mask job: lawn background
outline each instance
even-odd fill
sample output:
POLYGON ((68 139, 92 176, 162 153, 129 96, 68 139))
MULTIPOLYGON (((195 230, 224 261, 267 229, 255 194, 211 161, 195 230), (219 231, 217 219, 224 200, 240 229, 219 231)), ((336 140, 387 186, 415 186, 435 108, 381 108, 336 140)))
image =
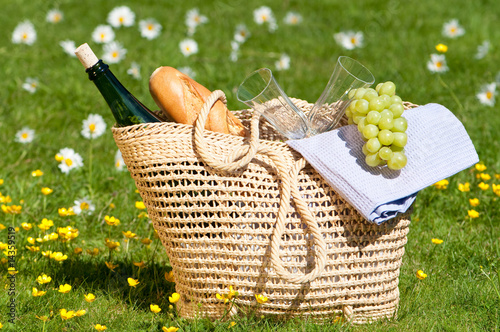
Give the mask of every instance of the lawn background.
MULTIPOLYGON (((500 115, 498 107, 480 105, 475 95, 483 84, 493 82, 500 69, 500 23, 497 18, 500 8, 499 1, 253 1, 79 1, 1 0, 0 66, 3 77, 0 83, 0 177, 4 181, 0 193, 11 196, 15 204, 24 199, 23 212, 16 216, 0 214, 0 224, 18 226, 23 222, 38 224, 43 217, 53 219, 56 226, 72 225, 80 230, 80 236, 68 245, 47 243, 41 246, 70 254, 69 259, 60 264, 25 249, 26 239, 37 231, 20 231, 16 236, 18 253, 16 290, 17 330, 22 331, 42 331, 43 322, 34 317, 55 313, 45 325, 46 331, 90 331, 96 323, 105 324, 109 331, 135 331, 160 330, 161 326, 181 326, 183 331, 227 330, 229 323, 189 322, 168 316, 168 297, 174 290, 173 284, 165 281, 163 275, 168 269, 168 260, 156 238, 149 249, 136 240, 132 241, 128 253, 124 248, 113 256, 113 261, 121 266, 113 273, 104 264, 109 258, 107 253, 94 257, 85 254, 86 249, 97 247, 104 251, 103 239, 108 236, 108 226, 102 222, 105 215, 116 215, 123 225, 111 231, 111 237, 122 240, 121 231, 131 230, 143 237, 154 238, 152 226, 139 217, 134 202, 140 198, 128 173, 114 170, 114 155, 116 148, 109 129, 113 123, 111 112, 85 73, 79 61, 63 52, 58 42, 72 39, 78 45, 87 41, 99 56, 103 47, 91 41, 91 33, 97 25, 106 23, 107 14, 116 6, 127 5, 137 14, 134 27, 115 29, 116 37, 127 50, 126 59, 110 68, 120 80, 139 100, 154 110, 155 106, 148 90, 148 77, 158 66, 191 67, 196 73, 196 80, 212 90, 221 89, 226 93, 230 110, 245 107, 236 100, 235 89, 249 72, 261 67, 270 67, 288 95, 314 102, 323 89, 339 55, 353 56, 372 70, 377 82, 394 81, 402 98, 417 104, 438 103, 447 107, 462 121, 492 179, 489 183, 500 183, 493 175, 500 173, 499 146, 500 115), (197 7, 210 21, 199 27, 193 37, 198 42, 199 52, 186 59, 179 50, 179 42, 186 37, 185 13, 197 7), (107 132, 92 143, 93 157, 91 187, 89 180, 89 142, 80 135, 82 122, 91 113, 101 113, 108 125, 107 132), (83 155, 85 166, 65 176, 59 170, 53 156, 66 146, 83 155), (89 195, 97 209, 91 217, 58 217, 57 208, 71 206, 74 200, 89 195), (31 288, 39 286, 34 281, 43 272, 53 277, 52 287, 66 283, 74 287, 68 295, 51 291, 43 297, 33 298, 31 288), (31 20, 37 31, 37 40, 32 46, 12 44, 12 31, 22 20, 31 20), (449 71, 439 76, 428 71, 426 64, 438 43, 446 43, 449 71), (363 31, 364 47, 348 51, 335 44, 332 34, 346 30, 363 31), (270 6, 277 20, 278 28, 274 33, 253 22, 252 11, 262 5, 270 6), (246 24, 252 36, 241 46, 239 58, 235 63, 229 60, 234 29, 240 23, 246 24), (160 37, 151 41, 140 37, 137 21, 151 17, 156 19, 164 26, 160 37), (443 24, 455 17, 466 30, 465 36, 454 39, 444 38, 441 33, 443 24), (35 141, 25 145, 15 142, 13 137, 25 125, 37 131, 35 141), (129 276, 137 276, 138 268, 131 263, 143 260, 149 265, 138 274, 143 287, 131 291, 124 281, 129 276), (60 308, 89 310, 86 315, 63 322, 57 314, 60 308), (45 21, 46 11, 58 7, 64 14, 64 20, 56 25, 45 21), (284 25, 282 19, 289 10, 303 15, 303 22, 297 26, 284 25), (37 77, 40 83, 37 92, 31 95, 21 87, 27 77, 37 77), (275 63, 283 52, 291 57, 290 70, 278 72, 275 63), (491 41, 491 49, 484 59, 474 59, 477 47, 485 40, 491 41), (137 81, 125 72, 135 60, 141 65, 142 78, 137 81), (148 310, 151 303, 159 304, 164 310, 155 316, 148 310), (96 294, 97 300, 89 305, 82 298, 89 292, 96 294), (44 197, 40 192, 41 186, 53 188, 54 193, 44 197), (30 173, 38 168, 44 171, 42 178, 33 178, 30 173), (74 247, 83 247, 84 255, 70 255, 74 247)), ((397 320, 359 327, 337 324, 321 326, 299 319, 279 323, 270 318, 235 318, 234 331, 498 331, 500 324, 498 279, 500 229, 498 199, 492 192, 478 189, 477 171, 470 169, 453 176, 447 189, 427 188, 418 194, 400 276, 400 305, 397 320), (469 198, 478 197, 480 218, 468 219, 469 198), (471 183, 471 192, 459 192, 456 186, 467 181, 471 183), (429 276, 419 281, 414 275, 421 268, 429 276), (444 239, 441 245, 431 243, 432 238, 444 239)), ((7 323, 7 307, 2 305, 0 315, 5 330, 15 329, 7 323)), ((0 266, 2 282, 7 283, 6 264, 0 266)), ((7 230, 1 230, 0 241, 7 242, 7 230)), ((1 291, 0 303, 7 303, 9 296, 1 291)))

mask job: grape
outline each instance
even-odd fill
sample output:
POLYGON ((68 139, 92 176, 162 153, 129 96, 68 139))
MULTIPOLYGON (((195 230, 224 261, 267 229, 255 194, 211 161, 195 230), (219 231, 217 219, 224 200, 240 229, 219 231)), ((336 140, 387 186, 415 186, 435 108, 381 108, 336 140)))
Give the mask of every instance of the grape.
POLYGON ((393 114, 393 118, 398 118, 402 115, 404 111, 404 107, 402 104, 398 103, 393 103, 389 108, 389 109, 392 113, 393 114))
POLYGON ((393 120, 393 126, 392 130, 396 132, 405 132, 407 129, 407 122, 406 118, 402 117, 398 118, 393 120))
POLYGON ((391 96, 391 103, 394 104, 402 104, 402 100, 399 96, 395 95, 391 96))
POLYGON ((389 169, 394 170, 399 170, 403 168, 407 163, 407 158, 404 153, 400 152, 394 152, 393 155, 387 162, 389 169))
POLYGON ((392 129, 393 125, 393 119, 389 117, 381 117, 378 124, 379 128, 383 130, 384 129, 388 130, 392 129))
POLYGON ((357 124, 357 128, 366 143, 362 147, 362 151, 365 156, 365 163, 371 167, 386 166, 390 169, 395 170, 401 169, 407 165, 407 159, 404 148, 407 143, 408 138, 406 132, 408 126, 406 118, 402 117, 404 110, 404 106, 401 98, 396 95, 396 87, 393 82, 387 81, 377 85, 375 89, 371 88, 360 88, 349 91, 349 97, 353 99, 346 111, 349 124, 357 124))
POLYGON ((357 101, 358 100, 362 99, 366 91, 366 89, 364 88, 357 88, 354 97, 357 101))
POLYGON ((359 99, 361 100, 357 100, 355 105, 354 108, 358 114, 367 114, 369 110, 369 102, 364 99, 359 99))
POLYGON ((384 109, 384 110, 380 112, 381 117, 388 117, 392 119, 394 118, 394 116, 392 112, 388 109, 384 109))
POLYGON ((366 91, 363 97, 363 99, 369 102, 373 99, 379 96, 377 92, 373 89, 369 88, 370 89, 366 89, 366 91))
POLYGON ((378 93, 381 95, 388 95, 389 97, 395 95, 395 93, 396 87, 394 83, 390 81, 386 81, 388 82, 383 83, 381 87, 379 88, 378 93))
POLYGON ((352 118, 348 118, 348 125, 350 125, 354 124, 353 119, 352 118))
POLYGON ((348 99, 351 99, 355 98, 355 94, 357 90, 358 89, 351 89, 348 93, 348 99))
POLYGON ((378 136, 379 131, 378 127, 372 124, 368 124, 364 126, 362 133, 364 138, 368 139, 373 138, 378 136))
POLYGON ((358 124, 358 131, 362 132, 363 129, 366 124, 367 124, 366 117, 363 117, 359 119, 358 124))
POLYGON ((393 152, 389 147, 385 147, 385 146, 381 148, 380 149, 378 152, 379 156, 382 160, 390 160, 393 156, 393 152))
POLYGON ((377 125, 381 117, 380 113, 376 111, 371 111, 367 113, 366 119, 368 124, 370 124, 377 125))
POLYGON ((379 97, 376 97, 369 102, 369 105, 370 109, 376 111, 381 112, 385 107, 385 101, 379 97))
POLYGON ((393 133, 394 137, 393 145, 400 147, 404 147, 406 145, 407 141, 407 135, 408 134, 399 132, 395 132, 393 133))
POLYGON ((392 131, 385 129, 379 131, 378 138, 381 144, 386 145, 390 145, 393 143, 394 139, 394 135, 392 131))
POLYGON ((381 150, 382 145, 379 141, 378 138, 375 137, 368 140, 366 144, 366 149, 371 153, 375 153, 379 151, 380 148, 381 150))

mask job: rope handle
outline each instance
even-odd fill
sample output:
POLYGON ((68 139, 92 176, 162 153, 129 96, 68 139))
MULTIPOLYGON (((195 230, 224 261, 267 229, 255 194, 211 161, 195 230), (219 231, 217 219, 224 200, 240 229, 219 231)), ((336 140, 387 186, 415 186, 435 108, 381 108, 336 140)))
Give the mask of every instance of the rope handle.
POLYGON ((312 281, 322 273, 326 264, 326 243, 314 217, 308 208, 307 204, 303 199, 298 188, 298 175, 301 169, 305 167, 306 161, 302 158, 295 162, 290 169, 282 156, 271 149, 260 145, 259 138, 259 128, 260 112, 254 112, 252 116, 249 143, 234 149, 222 162, 209 152, 207 142, 204 136, 205 126, 210 111, 217 101, 221 100, 224 104, 228 102, 223 91, 215 90, 206 100, 201 109, 194 128, 194 145, 197 152, 205 163, 214 169, 230 173, 248 165, 257 154, 267 155, 273 162, 278 172, 278 176, 281 180, 280 191, 280 203, 277 219, 270 244, 271 248, 271 265, 278 275, 285 280, 292 283, 304 283, 312 281), (295 203, 296 208, 303 221, 309 228, 313 236, 313 242, 315 246, 315 268, 308 273, 303 275, 295 275, 288 272, 284 267, 279 253, 281 238, 285 230, 288 211, 292 197, 295 203))

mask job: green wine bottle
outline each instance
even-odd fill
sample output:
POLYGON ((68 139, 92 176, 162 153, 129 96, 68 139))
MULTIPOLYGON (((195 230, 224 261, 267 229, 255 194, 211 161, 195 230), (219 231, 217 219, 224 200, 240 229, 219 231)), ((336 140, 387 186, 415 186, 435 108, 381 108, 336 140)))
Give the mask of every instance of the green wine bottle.
POLYGON ((162 120, 139 101, 123 86, 110 70, 108 65, 98 59, 86 42, 80 46, 75 50, 75 54, 86 69, 90 80, 93 81, 96 86, 106 101, 112 112, 115 118, 117 126, 122 127, 142 123, 161 122, 162 120))

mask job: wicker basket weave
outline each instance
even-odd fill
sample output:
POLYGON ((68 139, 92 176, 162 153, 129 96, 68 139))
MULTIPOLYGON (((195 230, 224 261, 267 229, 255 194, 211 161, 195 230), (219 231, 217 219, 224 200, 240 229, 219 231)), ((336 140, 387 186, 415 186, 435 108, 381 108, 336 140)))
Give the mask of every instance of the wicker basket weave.
MULTIPOLYGON (((167 122, 139 125, 112 129, 114 137, 168 255, 176 281, 176 291, 182 296, 178 305, 182 318, 205 317, 218 320, 230 307, 215 294, 227 294, 230 285, 238 294, 234 301, 241 310, 253 310, 258 314, 310 315, 320 319, 329 319, 342 315, 354 324, 395 316, 399 299, 398 278, 410 221, 408 213, 377 226, 367 221, 338 195, 300 155, 282 142, 283 138, 250 110, 236 111, 235 115, 251 130, 251 138, 245 138, 205 131, 204 124, 212 106, 219 99, 226 102, 222 91, 214 91, 205 103, 195 126, 167 122), (265 304, 257 304, 255 297, 261 293, 269 299, 265 304)), ((297 106, 307 112, 313 105, 301 100, 293 99, 297 106)))

